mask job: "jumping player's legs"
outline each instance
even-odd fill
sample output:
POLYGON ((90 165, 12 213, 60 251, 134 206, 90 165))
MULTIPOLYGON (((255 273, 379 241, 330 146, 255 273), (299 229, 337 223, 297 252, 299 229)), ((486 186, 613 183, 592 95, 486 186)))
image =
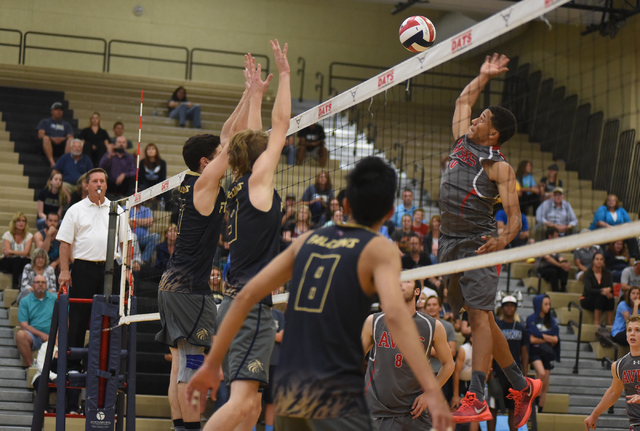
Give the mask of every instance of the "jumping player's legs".
POLYGON ((260 415, 261 395, 258 391, 259 385, 258 381, 242 380, 236 380, 231 385, 231 394, 229 399, 210 419, 204 428, 204 431, 232 430, 243 431, 250 431, 256 423, 260 415))
POLYGON ((179 356, 177 348, 170 348, 171 356, 172 354, 171 363, 170 383, 169 386, 168 395, 171 411, 171 416, 172 420, 183 419, 182 413, 179 402, 178 397, 177 381, 179 365, 179 356))
MULTIPOLYGON (((175 383, 175 395, 177 395, 179 407, 182 414, 182 418, 185 424, 200 422, 200 412, 193 409, 187 404, 186 397, 186 385, 191 377, 204 361, 204 348, 192 345, 182 338, 178 342, 178 348, 171 351, 176 350, 178 361, 178 368, 175 383)), ((172 371, 173 367, 174 356, 172 356, 172 371)), ((169 392, 171 394, 171 386, 169 392)))

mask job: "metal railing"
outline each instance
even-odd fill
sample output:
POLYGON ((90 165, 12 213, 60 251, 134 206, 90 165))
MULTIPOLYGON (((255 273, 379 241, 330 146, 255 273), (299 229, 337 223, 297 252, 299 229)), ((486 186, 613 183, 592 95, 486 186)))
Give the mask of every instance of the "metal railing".
POLYGON ((299 57, 297 62, 301 64, 301 65, 299 69, 297 71, 297 75, 301 75, 300 89, 299 102, 302 102, 303 100, 304 84, 306 68, 306 61, 303 57, 299 57))
POLYGON ((102 56, 103 60, 102 69, 104 73, 107 59, 107 41, 102 38, 61 34, 49 33, 33 31, 29 31, 24 34, 22 52, 23 52, 21 64, 25 64, 27 49, 33 49, 60 52, 64 52, 98 56, 102 56), (102 51, 92 51, 67 48, 58 48, 32 45, 28 45, 28 35, 33 35, 80 40, 94 41, 102 43, 102 51))
MULTIPOLYGON (((239 56, 243 57, 247 53, 242 52, 219 50, 214 49, 198 48, 197 47, 190 50, 190 57, 191 61, 188 67, 187 79, 192 80, 193 66, 201 66, 243 70, 244 67, 241 63, 229 65, 210 62, 194 61, 196 53, 201 52, 206 52, 216 54, 239 56)), ((261 54, 252 54, 257 60, 261 58, 264 62, 262 70, 263 74, 265 77, 269 75, 270 65, 270 60, 268 56, 261 54)))
POLYGON ((323 99, 324 83, 324 76, 321 72, 317 72, 316 75, 316 79, 320 82, 315 86, 315 90, 319 92, 319 103, 322 103, 323 99))
POLYGON ((187 80, 189 76, 189 62, 190 56, 188 47, 142 42, 119 40, 115 39, 108 42, 108 50, 106 56, 106 71, 110 72, 110 63, 112 57, 133 59, 138 60, 144 60, 169 63, 184 64, 185 68, 185 80, 187 80), (112 51, 112 44, 120 44, 151 47, 158 48, 182 51, 185 53, 185 60, 179 60, 168 58, 162 58, 147 56, 142 56, 123 54, 114 54, 112 51))
MULTIPOLYGON (((578 327, 578 334, 576 346, 576 357, 574 366, 573 370, 573 374, 578 374, 579 367, 580 347, 582 329, 583 317, 583 310, 581 306, 577 303, 571 300, 568 305, 568 311, 571 311, 572 306, 578 309, 579 313, 579 321, 577 325, 578 327)), ((571 321, 574 326, 575 322, 571 321)))
POLYGON ((23 33, 19 30, 12 29, 0 28, 0 32, 15 33, 19 34, 19 40, 18 44, 2 43, 0 43, 0 46, 4 46, 9 47, 18 48, 18 53, 19 55, 18 60, 18 64, 20 64, 22 60, 22 51, 23 37, 23 33))

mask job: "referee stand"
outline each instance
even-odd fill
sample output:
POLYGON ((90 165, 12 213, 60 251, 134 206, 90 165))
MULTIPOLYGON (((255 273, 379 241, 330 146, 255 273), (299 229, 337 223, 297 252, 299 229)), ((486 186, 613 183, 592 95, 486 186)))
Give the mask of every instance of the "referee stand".
MULTIPOLYGON (((124 431, 124 418, 126 413, 126 431, 135 431, 136 403, 136 323, 131 323, 131 329, 117 325, 119 320, 118 304, 119 296, 111 295, 114 266, 114 251, 115 231, 117 223, 117 203, 112 201, 109 224, 109 235, 103 295, 96 295, 91 299, 69 298, 66 286, 61 286, 54 308, 48 340, 55 340, 58 335, 58 362, 56 383, 48 383, 55 343, 49 341, 47 349, 34 409, 31 431, 39 431, 43 429, 45 417, 55 417, 55 431, 65 431, 67 418, 85 419, 85 431, 93 431, 124 431), (92 303, 89 348, 68 347, 68 329, 69 303, 92 303), (66 415, 66 388, 86 388, 86 403, 83 415, 66 415), (49 404, 49 390, 52 386, 57 388, 56 413, 44 413, 49 404), (83 359, 85 366, 85 373, 80 373, 68 370, 69 359, 83 359)), ((131 297, 131 311, 136 312, 136 297, 131 297)))

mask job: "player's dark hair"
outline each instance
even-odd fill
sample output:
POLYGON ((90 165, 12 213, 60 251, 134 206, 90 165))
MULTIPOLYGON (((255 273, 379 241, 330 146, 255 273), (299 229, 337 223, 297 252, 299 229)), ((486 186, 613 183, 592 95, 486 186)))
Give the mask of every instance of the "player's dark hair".
POLYGON ((228 149, 229 159, 229 165, 238 177, 242 176, 252 170, 254 164, 258 157, 266 150, 269 137, 263 130, 244 130, 234 135, 230 141, 228 149))
POLYGON ((220 137, 210 134, 201 134, 190 137, 184 144, 182 154, 186 165, 191 171, 198 172, 201 158, 204 157, 208 159, 212 159, 214 154, 220 143, 220 137))
POLYGON ((639 290, 640 292, 640 286, 632 286, 625 294, 624 299, 628 306, 632 309, 633 309, 634 304, 630 297, 633 290, 639 290))
POLYGON ((545 235, 545 239, 549 239, 551 237, 557 232, 559 232, 557 228, 553 227, 548 227, 546 230, 545 235))
POLYGON ((491 112, 491 123, 494 129, 495 129, 499 132, 498 143, 500 146, 513 137, 517 129, 517 121, 513 113, 504 107, 493 105, 488 108, 491 112))
POLYGON ((346 196, 351 208, 352 215, 357 223, 369 227, 380 221, 391 211, 393 207, 397 181, 395 171, 390 167, 380 157, 367 157, 360 160, 352 171, 348 174, 346 196))
MULTIPOLYGON (((553 324, 551 312, 551 307, 548 312, 544 315, 543 320, 544 325, 548 328, 552 328, 553 324)), ((548 298, 551 303, 551 300, 549 296, 545 294, 543 298, 543 300, 546 298, 548 298)))

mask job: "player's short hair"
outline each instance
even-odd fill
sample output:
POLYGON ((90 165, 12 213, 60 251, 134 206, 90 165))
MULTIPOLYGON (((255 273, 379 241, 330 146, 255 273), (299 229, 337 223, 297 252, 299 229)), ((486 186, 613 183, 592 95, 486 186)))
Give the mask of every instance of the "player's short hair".
POLYGON ((244 130, 234 135, 231 140, 228 147, 229 161, 229 165, 238 176, 242 176, 252 170, 254 164, 258 157, 266 150, 269 137, 263 130, 244 130))
POLYGON ((347 185, 346 196, 351 208, 352 215, 357 223, 369 227, 385 218, 393 208, 397 182, 395 171, 384 161, 378 157, 367 157, 360 160, 349 174, 347 178, 347 185))
POLYGON ((491 123, 494 129, 496 129, 499 133, 498 144, 501 145, 513 137, 517 129, 517 121, 513 113, 504 107, 493 105, 488 108, 491 112, 491 123))
POLYGON ((204 157, 211 160, 216 150, 220 144, 220 137, 210 134, 200 134, 190 137, 184 144, 182 153, 185 163, 190 170, 195 172, 199 171, 201 158, 204 157))
POLYGON ((627 325, 630 323, 634 322, 636 323, 640 323, 640 315, 637 314, 635 315, 630 316, 628 320, 627 321, 627 325))

